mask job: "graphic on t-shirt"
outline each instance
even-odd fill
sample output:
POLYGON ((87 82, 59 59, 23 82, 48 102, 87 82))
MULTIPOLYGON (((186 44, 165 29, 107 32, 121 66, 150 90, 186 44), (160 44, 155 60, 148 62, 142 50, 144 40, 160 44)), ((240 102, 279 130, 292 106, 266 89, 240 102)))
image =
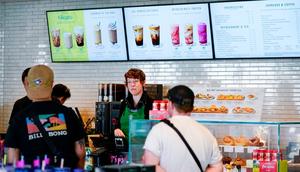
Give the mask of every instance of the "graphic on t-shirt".
MULTIPOLYGON (((42 125, 48 133, 49 137, 65 135, 67 135, 65 118, 63 113, 58 113, 60 114, 51 114, 39 115, 39 119, 42 125)), ((30 140, 43 137, 42 136, 42 135, 39 131, 38 127, 34 124, 33 119, 27 117, 26 120, 28 133, 29 139, 30 140)))

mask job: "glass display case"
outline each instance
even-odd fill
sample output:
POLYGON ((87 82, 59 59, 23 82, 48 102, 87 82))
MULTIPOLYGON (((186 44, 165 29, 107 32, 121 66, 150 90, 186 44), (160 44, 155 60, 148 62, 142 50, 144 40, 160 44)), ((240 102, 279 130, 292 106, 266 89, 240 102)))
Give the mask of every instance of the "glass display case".
MULTIPOLYGON (((230 157, 232 162, 239 161, 244 168, 253 168, 255 165, 255 161, 273 162, 280 161, 277 167, 278 171, 286 171, 287 167, 287 164, 294 167, 296 163, 300 163, 300 122, 259 122, 225 121, 197 121, 206 126, 216 138, 219 144, 220 150, 224 157, 230 157)), ((148 133, 152 127, 154 125, 160 121, 152 120, 132 120, 130 124, 129 141, 129 161, 133 163, 141 163, 141 159, 143 154, 143 145, 148 133)))

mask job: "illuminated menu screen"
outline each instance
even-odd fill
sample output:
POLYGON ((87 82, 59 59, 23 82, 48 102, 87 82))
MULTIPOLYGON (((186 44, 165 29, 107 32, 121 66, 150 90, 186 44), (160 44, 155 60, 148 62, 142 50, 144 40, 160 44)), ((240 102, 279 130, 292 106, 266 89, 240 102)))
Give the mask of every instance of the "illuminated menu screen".
POLYGON ((190 5, 180 5, 160 6, 132 7, 124 8, 126 25, 127 43, 129 51, 129 60, 144 60, 193 59, 213 59, 212 51, 211 32, 209 19, 208 4, 192 4, 190 5))
POLYGON ((212 27, 213 33, 215 56, 217 58, 250 58, 287 57, 300 57, 300 1, 296 0, 277 0, 275 1, 257 1, 237 2, 215 3, 210 3, 211 9, 212 27))
POLYGON ((48 27, 52 60, 54 62, 83 61, 118 61, 127 60, 127 56, 122 8, 114 8, 110 9, 81 10, 61 11, 47 11, 48 27))

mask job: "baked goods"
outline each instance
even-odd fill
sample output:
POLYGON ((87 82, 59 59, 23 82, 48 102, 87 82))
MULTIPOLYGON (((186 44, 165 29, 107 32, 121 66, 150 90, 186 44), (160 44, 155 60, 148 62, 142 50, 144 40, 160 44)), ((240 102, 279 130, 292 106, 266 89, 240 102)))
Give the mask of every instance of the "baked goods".
POLYGON ((234 160, 233 164, 234 163, 235 165, 246 166, 246 160, 241 158, 242 157, 238 157, 234 160))
POLYGON ((240 114, 248 114, 255 113, 255 110, 253 108, 249 107, 235 107, 232 111, 233 113, 240 114))
POLYGON ((256 135, 255 137, 253 137, 249 139, 249 144, 248 142, 249 146, 257 146, 260 142, 260 137, 259 139, 256 135))
POLYGON ((232 158, 228 156, 226 156, 222 158, 223 165, 224 164, 230 164, 232 160, 232 158))
POLYGON ((248 144, 250 146, 263 146, 264 145, 263 142, 261 142, 259 137, 255 136, 251 138, 250 137, 248 144))
POLYGON ((217 96, 217 100, 244 100, 245 98, 245 96, 241 95, 231 95, 233 94, 225 95, 221 94, 217 96))
POLYGON ((246 137, 242 136, 238 136, 240 137, 236 137, 235 140, 235 145, 238 146, 247 146, 249 141, 246 137))
POLYGON ((234 137, 230 136, 225 136, 223 139, 223 141, 224 145, 228 145, 233 146, 235 145, 235 141, 234 137))
POLYGON ((195 95, 195 99, 196 98, 204 100, 210 100, 214 99, 214 96, 209 94, 204 94, 198 93, 195 95))
POLYGON ((228 108, 227 108, 224 106, 217 107, 217 106, 213 104, 214 105, 212 105, 208 107, 194 107, 193 112, 198 113, 228 113, 228 108))
POLYGON ((248 99, 253 99, 251 100, 256 99, 256 96, 252 94, 250 94, 246 97, 248 97, 248 99))

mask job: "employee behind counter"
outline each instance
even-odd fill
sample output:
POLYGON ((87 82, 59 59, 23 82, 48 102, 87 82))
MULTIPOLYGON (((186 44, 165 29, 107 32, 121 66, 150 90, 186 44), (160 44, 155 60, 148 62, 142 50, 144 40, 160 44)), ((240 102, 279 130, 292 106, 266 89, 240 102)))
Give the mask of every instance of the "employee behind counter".
POLYGON ((129 93, 127 98, 123 101, 122 100, 120 110, 118 122, 116 129, 114 131, 114 135, 117 137, 123 137, 128 138, 129 130, 129 119, 131 115, 133 120, 134 119, 149 119, 149 110, 151 110, 153 101, 148 95, 144 89, 146 77, 144 72, 141 70, 136 68, 132 68, 127 71, 124 76, 125 78, 125 84, 128 89, 129 93))

